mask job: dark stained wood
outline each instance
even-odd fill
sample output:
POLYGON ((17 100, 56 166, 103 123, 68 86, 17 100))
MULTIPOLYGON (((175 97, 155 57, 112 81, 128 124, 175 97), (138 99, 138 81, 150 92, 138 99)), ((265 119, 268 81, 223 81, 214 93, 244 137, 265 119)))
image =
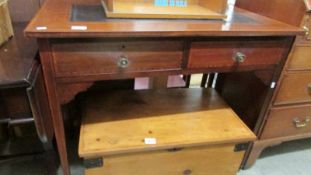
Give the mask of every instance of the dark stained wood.
POLYGON ((205 88, 208 81, 208 76, 210 75, 206 74, 203 74, 201 84, 200 86, 203 88, 205 88))
POLYGON ((302 33, 302 31, 292 26, 252 13, 236 8, 233 14, 234 16, 232 21, 227 23, 221 20, 217 21, 203 20, 135 20, 115 20, 103 22, 71 22, 70 19, 73 0, 47 0, 46 2, 37 14, 32 20, 26 30, 26 35, 34 37, 46 38, 59 37, 142 37, 151 36, 155 37, 172 36, 251 36, 293 35, 302 33), (87 31, 75 30, 71 30, 71 25, 80 26, 87 26, 87 31), (46 26, 48 30, 35 30, 39 26, 46 26), (58 11, 62 8, 62 12, 58 11))
POLYGON ((4 133, 10 133, 9 137, 13 137, 9 144, 2 144, 2 156, 19 156, 23 154, 31 154, 44 151, 44 147, 50 150, 50 144, 53 137, 53 127, 51 121, 50 111, 47 105, 48 103, 45 92, 45 88, 43 82, 43 76, 38 74, 40 70, 38 61, 37 59, 38 47, 35 39, 28 38, 24 36, 23 31, 27 23, 25 22, 15 22, 13 24, 15 36, 6 43, 0 47, 0 107, 2 123, 4 123, 4 133), (25 137, 29 138, 26 141, 24 138, 25 137), (20 140, 18 137, 24 137, 20 140), (42 142, 38 139, 40 138, 42 142))
POLYGON ((278 20, 289 24, 294 25, 299 27, 301 23, 301 19, 302 19, 306 10, 306 7, 304 1, 306 0, 257 0, 250 2, 252 1, 246 0, 237 0, 236 2, 236 6, 243 9, 247 10, 278 20))
POLYGON ((207 87, 211 88, 213 85, 213 83, 215 79, 215 73, 210 73, 208 78, 208 82, 207 87))
POLYGON ((1 118, 9 119, 7 118, 14 120, 14 119, 18 119, 31 118, 32 114, 29 104, 28 100, 27 95, 24 88, 15 88, 13 89, 3 89, 0 91, 1 107, 3 117, 1 118))
POLYGON ((305 133, 310 133, 311 131, 311 121, 307 122, 305 120, 311 119, 311 105, 306 105, 302 106, 294 106, 286 107, 272 108, 270 112, 269 117, 266 124, 262 134, 260 138, 263 139, 267 139, 279 137, 283 137, 302 134, 305 133), (294 122, 295 119, 298 119, 301 123, 299 124, 306 124, 306 126, 300 128, 296 127, 295 123, 294 122))
POLYGON ((62 117, 61 110, 60 102, 58 98, 56 82, 55 83, 54 74, 53 63, 51 49, 48 40, 44 39, 40 39, 42 40, 38 40, 39 44, 40 58, 44 75, 45 85, 46 87, 49 104, 50 109, 53 121, 54 131, 55 136, 57 140, 57 146, 60 157, 60 161, 63 169, 64 175, 68 175, 70 174, 69 165, 67 157, 67 152, 65 135, 63 119, 62 117))
POLYGON ((58 93, 60 104, 66 104, 73 100, 76 95, 81 92, 85 91, 93 85, 93 82, 87 82, 85 83, 66 84, 62 84, 58 89, 58 93))
POLYGON ((242 38, 238 38, 237 40, 231 39, 230 40, 222 39, 216 38, 218 39, 198 42, 194 42, 191 44, 189 61, 188 62, 188 68, 192 69, 199 68, 206 68, 229 67, 233 70, 238 70, 244 66, 259 65, 277 65, 281 60, 283 55, 287 50, 287 46, 285 42, 284 43, 284 38, 266 39, 258 38, 260 39, 242 38), (245 61, 241 62, 237 62, 234 58, 238 52, 239 52, 245 55, 245 61))
POLYGON ((33 116, 36 127, 37 133, 42 143, 47 143, 53 139, 54 133, 53 127, 52 118, 47 98, 46 88, 45 87, 42 70, 41 68, 42 67, 38 68, 36 72, 36 76, 35 76, 31 86, 27 88, 27 92, 28 98, 32 112, 32 116, 33 116))
POLYGON ((311 60, 310 62, 311 54, 311 45, 300 45, 302 46, 296 45, 293 49, 289 59, 289 61, 286 67, 288 71, 302 71, 300 70, 310 71, 311 69, 311 60))
POLYGON ((15 36, 2 46, 0 48, 0 89, 15 86, 13 87, 20 86, 28 86, 31 78, 34 72, 32 70, 35 66, 36 62, 35 57, 38 51, 38 47, 35 39, 25 37, 23 34, 23 31, 27 23, 15 23, 13 24, 15 36))
POLYGON ((289 104, 302 103, 311 102, 311 89, 309 88, 311 80, 311 73, 309 72, 301 73, 297 72, 299 73, 289 73, 284 75, 279 91, 274 103, 276 105, 289 104))
POLYGON ((180 41, 156 41, 152 40, 130 41, 83 40, 75 40, 74 42, 66 41, 56 42, 52 44, 54 67, 57 78, 58 77, 104 74, 112 73, 123 74, 130 72, 141 72, 161 70, 177 70, 181 69, 183 53, 183 43, 180 41), (122 58, 127 59, 129 63, 127 67, 121 69, 118 63, 122 58))
POLYGON ((261 80, 256 77, 255 73, 251 72, 247 73, 222 73, 218 75, 217 81, 216 88, 220 94, 224 99, 234 110, 240 117, 248 126, 250 128, 254 131, 260 114, 263 109, 264 102, 267 97, 267 92, 268 94, 269 87, 262 83, 261 80))

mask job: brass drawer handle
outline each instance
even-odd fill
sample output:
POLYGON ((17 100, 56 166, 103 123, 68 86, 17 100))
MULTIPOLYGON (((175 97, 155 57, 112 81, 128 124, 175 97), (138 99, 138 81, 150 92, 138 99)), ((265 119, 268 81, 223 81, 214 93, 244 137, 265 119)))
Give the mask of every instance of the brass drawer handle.
POLYGON ((234 55, 233 59, 235 62, 242 63, 246 60, 246 55, 241 52, 238 52, 234 55))
POLYGON ((121 68, 127 68, 129 65, 129 61, 127 57, 123 56, 121 56, 118 61, 118 67, 121 68))
POLYGON ((311 83, 307 85, 308 90, 310 95, 311 95, 311 83))
POLYGON ((308 117, 303 121, 299 120, 301 119, 296 118, 293 120, 294 124, 296 127, 297 128, 303 128, 307 126, 309 125, 307 124, 309 124, 311 120, 310 117, 308 117))
POLYGON ((305 35, 307 36, 307 40, 310 33, 310 30, 308 26, 304 26, 303 28, 305 32, 305 35))

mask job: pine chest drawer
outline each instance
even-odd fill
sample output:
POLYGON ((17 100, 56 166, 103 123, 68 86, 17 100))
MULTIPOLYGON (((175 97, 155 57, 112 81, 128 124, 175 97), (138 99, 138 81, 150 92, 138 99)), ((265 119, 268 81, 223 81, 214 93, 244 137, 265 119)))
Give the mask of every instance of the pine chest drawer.
POLYGON ((94 159, 93 161, 103 161, 103 168, 91 168, 86 171, 86 175, 166 175, 202 175, 213 174, 218 171, 217 175, 235 175, 239 167, 244 155, 244 151, 234 152, 234 145, 218 145, 216 146, 181 149, 176 149, 161 151, 156 151, 131 154, 126 154, 118 156, 111 156, 105 157, 101 160, 94 159))
POLYGON ((244 155, 244 151, 239 151, 235 150, 237 144, 253 141, 256 137, 239 118, 225 103, 217 94, 213 89, 171 89, 169 90, 123 91, 107 92, 99 95, 99 93, 89 94, 85 101, 82 124, 80 133, 79 154, 85 160, 86 170, 86 175, 155 175, 172 174, 191 175, 189 174, 201 175, 212 174, 216 172, 219 175, 235 175, 238 170, 244 155))

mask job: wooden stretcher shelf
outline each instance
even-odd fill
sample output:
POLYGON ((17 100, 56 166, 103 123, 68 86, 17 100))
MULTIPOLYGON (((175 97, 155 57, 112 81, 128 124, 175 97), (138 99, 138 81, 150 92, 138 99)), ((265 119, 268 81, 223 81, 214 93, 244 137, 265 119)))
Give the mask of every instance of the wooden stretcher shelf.
POLYGON ((126 0, 101 0, 104 7, 107 17, 114 18, 168 18, 201 19, 223 19, 227 16, 224 14, 227 4, 227 0, 180 0, 185 2, 183 4, 176 4, 175 0, 166 0, 167 4, 164 3, 160 4, 154 1, 158 0, 138 0, 132 1, 126 0), (174 2, 174 3, 170 4, 170 1, 174 2))

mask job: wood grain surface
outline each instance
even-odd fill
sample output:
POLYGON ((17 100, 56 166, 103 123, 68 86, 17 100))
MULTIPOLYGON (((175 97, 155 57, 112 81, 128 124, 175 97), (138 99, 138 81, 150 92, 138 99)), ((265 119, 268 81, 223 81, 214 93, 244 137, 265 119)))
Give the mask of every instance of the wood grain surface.
POLYGON ((150 37, 177 36, 254 36, 291 35, 302 34, 303 30, 281 22, 237 8, 230 14, 234 17, 228 21, 200 20, 120 20, 116 20, 101 22, 94 21, 82 22, 74 22, 70 21, 71 17, 72 4, 88 4, 88 1, 83 2, 70 0, 47 0, 39 11, 29 24, 25 31, 27 36, 44 38, 53 37, 143 37, 150 36, 150 37), (71 26, 86 26, 88 30, 71 30, 71 26), (38 30, 36 29, 41 26, 46 26, 47 30, 38 30), (63 9, 60 13, 59 9, 63 9))
POLYGON ((83 157, 102 156, 113 155, 123 153, 137 152, 172 148, 177 147, 190 147, 195 146, 228 143, 237 143, 250 141, 255 139, 254 135, 232 110, 224 102, 217 94, 215 90, 209 89, 205 90, 201 89, 179 89, 175 90, 135 91, 121 91, 109 92, 101 94, 96 93, 89 96, 86 100, 85 109, 80 134, 79 155, 83 157), (148 145, 144 143, 144 138, 155 138, 158 142, 154 145, 148 145))
POLYGON ((309 88, 311 81, 311 73, 309 72, 291 72, 293 73, 288 73, 284 76, 282 81, 276 98, 274 104, 276 105, 293 104, 311 102, 311 89, 309 88))
POLYGON ((261 136, 261 139, 268 139, 280 137, 285 137, 298 135, 311 132, 311 123, 306 123, 306 127, 297 128, 295 125, 294 120, 297 119, 302 123, 306 122, 304 121, 309 118, 311 121, 311 105, 309 104, 307 105, 298 106, 278 107, 271 109, 267 123, 261 136))
POLYGON ((234 152, 234 145, 216 145, 218 146, 199 147, 184 149, 173 152, 168 150, 147 152, 143 153, 120 155, 116 156, 104 157, 104 166, 99 168, 89 169, 84 170, 86 175, 99 175, 103 174, 108 175, 122 175, 127 174, 146 175, 181 174, 193 174, 200 175, 213 174, 217 171, 217 175, 233 175, 237 173, 239 166, 244 154, 244 151, 238 152, 234 152))

